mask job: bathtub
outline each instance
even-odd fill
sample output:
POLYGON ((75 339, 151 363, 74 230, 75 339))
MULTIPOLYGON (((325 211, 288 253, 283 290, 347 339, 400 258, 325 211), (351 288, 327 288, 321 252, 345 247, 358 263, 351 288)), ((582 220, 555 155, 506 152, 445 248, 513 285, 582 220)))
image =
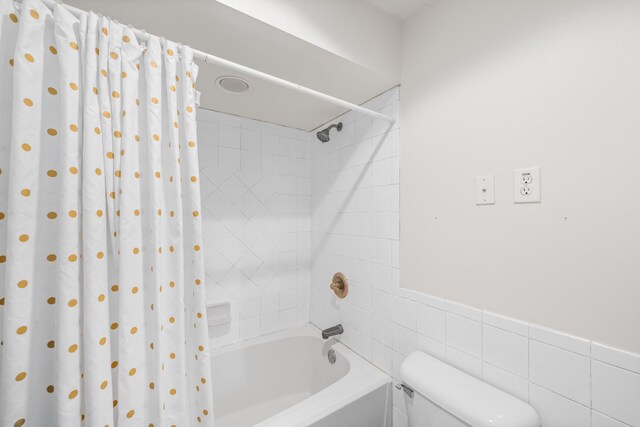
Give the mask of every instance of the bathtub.
POLYGON ((391 381, 389 377, 335 339, 322 340, 320 330, 311 324, 227 346, 212 352, 212 368, 215 427, 271 426, 291 427, 302 426, 325 427, 391 427, 391 381), (328 353, 331 348, 335 351, 336 359, 334 365, 329 362, 328 353))

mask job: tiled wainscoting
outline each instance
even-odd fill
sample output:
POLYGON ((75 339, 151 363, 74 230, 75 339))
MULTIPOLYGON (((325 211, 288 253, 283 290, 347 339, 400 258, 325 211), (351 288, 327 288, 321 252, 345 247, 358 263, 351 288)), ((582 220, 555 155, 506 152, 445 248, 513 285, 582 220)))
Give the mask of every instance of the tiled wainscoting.
MULTIPOLYGON (((311 142, 311 321, 322 329, 340 322, 346 328, 342 341, 398 381, 399 367, 404 357, 418 348, 530 403, 540 414, 544 427, 601 427, 640 426, 640 357, 558 332, 400 288, 399 259, 399 123, 388 129, 383 124, 352 112, 340 117, 345 127, 340 134, 332 132, 332 140, 324 145, 311 142), (347 299, 339 300, 329 290, 329 283, 335 271, 342 271, 350 279, 351 289, 347 299)), ((364 105, 386 113, 398 115, 398 91, 393 89, 364 105)), ((403 393, 394 389, 394 427, 407 426, 403 393)))
POLYGON ((207 294, 207 301, 231 301, 231 322, 209 328, 214 347, 272 332, 309 322, 309 296, 310 194, 308 132, 200 109, 198 113, 198 131, 207 294))
MULTIPOLYGON (((391 340, 385 338, 385 368, 397 379, 399 366, 404 357, 413 350, 419 349, 447 362, 530 403, 539 413, 544 427, 581 426, 605 427, 640 426, 640 356, 618 350, 587 340, 416 292, 400 289, 382 316, 391 331, 391 340)), ((394 419, 397 426, 407 425, 402 393, 397 393, 394 400, 394 419)), ((375 363, 381 358, 374 355, 371 360, 375 363)), ((374 331, 373 341, 378 340, 374 331)))

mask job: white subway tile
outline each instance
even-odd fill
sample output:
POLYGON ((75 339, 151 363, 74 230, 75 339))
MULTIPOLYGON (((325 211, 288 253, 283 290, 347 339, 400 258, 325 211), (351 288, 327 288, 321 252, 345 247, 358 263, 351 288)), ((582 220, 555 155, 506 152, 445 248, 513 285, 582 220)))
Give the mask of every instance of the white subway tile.
POLYGON ((445 308, 447 312, 450 312, 479 322, 482 321, 482 311, 472 307, 462 304, 447 300, 445 308))
POLYGON ((585 356, 590 356, 590 341, 547 328, 531 324, 529 326, 529 337, 535 340, 548 344, 585 356))
POLYGON ((404 327, 414 331, 416 330, 416 311, 417 305, 414 301, 396 296, 392 298, 394 299, 392 317, 394 322, 404 327))
POLYGON ((260 316, 260 296, 254 296, 240 299, 240 319, 242 320, 260 316))
POLYGON ((607 416, 596 411, 591 410, 591 427, 628 427, 628 425, 622 423, 607 416))
POLYGON ((532 340, 530 340, 530 366, 529 375, 532 382, 585 405, 590 405, 590 360, 583 356, 552 346, 532 340))
POLYGON ((261 151, 261 137, 260 133, 254 130, 242 129, 241 132, 241 150, 257 151, 261 151))
POLYGON ((373 360, 372 359, 372 346, 373 342, 372 338, 368 335, 361 331, 356 329, 354 344, 354 350, 364 358, 369 361, 373 360))
POLYGON ((410 330, 399 325, 394 323, 392 331, 393 333, 392 339, 393 343, 393 350, 398 352, 406 356, 408 355, 416 349, 416 340, 417 340, 415 331, 410 330))
POLYGON ((256 337, 260 335, 260 317, 254 317, 254 318, 242 320, 240 322, 240 339, 248 339, 256 337))
POLYGON ((446 302, 444 299, 435 297, 421 292, 403 288, 397 289, 398 295, 399 295, 417 302, 423 304, 443 310, 445 310, 446 302))
POLYGON ((528 378, 528 363, 529 345, 528 338, 487 325, 483 325, 483 347, 482 354, 483 360, 501 369, 524 378, 528 378))
POLYGON ((294 308, 292 309, 284 310, 279 312, 279 326, 278 324, 280 330, 288 329, 296 325, 297 316, 296 309, 294 308))
POLYGON ((529 334, 529 327, 528 323, 497 314, 491 312, 483 311, 482 315, 482 319, 483 323, 508 331, 514 333, 527 337, 529 334))
POLYGON ((591 357, 602 362, 610 364, 640 374, 640 355, 632 353, 597 343, 593 342, 591 349, 591 357))
POLYGON ((481 323, 471 319, 450 313, 446 313, 446 344, 476 358, 481 358, 482 352, 481 323))
POLYGON ((597 361, 592 361, 592 407, 593 409, 630 425, 640 425, 640 374, 636 373, 597 361))
POLYGON ((372 343, 372 363, 381 369, 385 372, 390 375, 392 374, 393 364, 393 351, 388 347, 374 340, 372 343))
POLYGON ((536 385, 530 383, 529 398, 529 403, 534 407, 540 417, 542 426, 557 427, 570 427, 589 426, 591 421, 590 412, 589 408, 559 395, 536 385))
POLYGON ((239 149, 241 148, 241 132, 239 128, 230 126, 222 123, 219 127, 219 146, 224 147, 239 149))
POLYGON ((446 348, 444 343, 430 338, 420 334, 417 334, 417 350, 421 351, 439 359, 445 361, 446 357, 446 348))
POLYGON ((400 373, 400 367, 402 362, 406 356, 394 350, 393 355, 393 370, 392 377, 398 380, 401 378, 400 373))
POLYGON ((393 347, 393 323, 389 320, 383 318, 374 314, 372 317, 372 329, 371 333, 373 339, 388 347, 393 347))
POLYGON ((528 381, 505 371, 487 363, 483 363, 482 372, 482 377, 484 381, 526 402, 528 401, 529 395, 529 385, 528 381))
POLYGON ((357 293, 356 304, 361 308, 368 311, 372 311, 372 287, 365 285, 357 285, 357 293))
POLYGON ((375 263, 381 264, 389 266, 392 264, 392 241, 388 239, 373 239, 373 252, 372 261, 375 263))
POLYGON ((445 342, 445 327, 446 323, 445 318, 445 311, 419 303, 417 311, 417 332, 430 338, 441 342, 445 342))
POLYGON ((278 312, 267 314, 263 314, 260 319, 260 331, 261 335, 272 333, 278 331, 278 326, 279 316, 278 312))
POLYGON ((482 378, 482 363, 480 359, 471 356, 448 346, 446 348, 446 361, 451 365, 477 378, 482 378))
POLYGON ((374 289, 372 291, 372 312, 386 319, 392 319, 392 295, 386 292, 374 289))

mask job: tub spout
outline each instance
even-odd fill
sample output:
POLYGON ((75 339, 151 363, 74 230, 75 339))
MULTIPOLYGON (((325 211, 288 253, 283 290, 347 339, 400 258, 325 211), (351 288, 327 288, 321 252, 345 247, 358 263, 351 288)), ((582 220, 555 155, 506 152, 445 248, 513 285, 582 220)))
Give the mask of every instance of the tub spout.
POLYGON ((328 328, 322 331, 322 335, 323 339, 327 339, 330 337, 342 334, 344 330, 341 324, 338 324, 338 325, 328 328))

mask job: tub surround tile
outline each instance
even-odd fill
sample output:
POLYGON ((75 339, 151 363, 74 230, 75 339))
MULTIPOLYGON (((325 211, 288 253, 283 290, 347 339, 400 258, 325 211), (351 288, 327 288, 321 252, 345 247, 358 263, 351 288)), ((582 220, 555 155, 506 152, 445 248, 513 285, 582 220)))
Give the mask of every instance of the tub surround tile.
POLYGON ((393 367, 393 350, 390 348, 374 340, 372 343, 372 356, 371 360, 373 364, 383 370, 386 374, 392 375, 393 367))
POLYGON ((530 363, 529 372, 531 382, 546 388, 584 405, 590 405, 590 360, 586 357, 546 344, 531 340, 530 345, 530 363))
POLYGON ((384 345, 388 347, 393 347, 393 342, 392 338, 393 336, 393 323, 386 319, 379 316, 373 315, 372 318, 372 336, 375 340, 384 345))
POLYGON ((244 340, 245 339, 255 338, 255 337, 259 336, 261 331, 260 326, 260 317, 256 317, 240 321, 239 331, 240 339, 244 340))
POLYGON ((310 256, 310 192, 309 137, 305 132, 206 110, 198 110, 199 159, 204 234, 206 283, 208 300, 229 300, 238 316, 232 318, 230 325, 217 327, 212 334, 213 346, 217 347, 308 322, 310 298, 309 260, 310 256))
POLYGON ((390 294, 376 289, 372 289, 372 312, 386 319, 391 320, 392 316, 392 299, 390 294))

